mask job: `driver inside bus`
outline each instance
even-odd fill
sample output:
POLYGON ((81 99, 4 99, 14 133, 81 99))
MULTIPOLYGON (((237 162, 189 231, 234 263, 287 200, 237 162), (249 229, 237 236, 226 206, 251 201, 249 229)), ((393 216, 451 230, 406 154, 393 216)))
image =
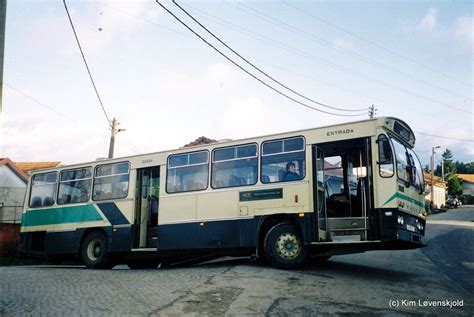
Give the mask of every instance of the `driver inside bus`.
POLYGON ((299 174, 297 173, 296 172, 296 167, 294 162, 292 161, 291 161, 287 163, 286 167, 286 171, 284 175, 282 180, 285 181, 299 180, 301 178, 299 174))

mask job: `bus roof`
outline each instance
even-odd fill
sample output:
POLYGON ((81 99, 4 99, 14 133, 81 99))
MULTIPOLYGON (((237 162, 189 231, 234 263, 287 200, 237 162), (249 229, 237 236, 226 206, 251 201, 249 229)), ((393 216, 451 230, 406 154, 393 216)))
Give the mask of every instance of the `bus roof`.
POLYGON ((275 138, 301 134, 311 131, 343 126, 350 124, 356 124, 373 122, 378 127, 380 126, 388 128, 389 122, 398 122, 405 126, 413 136, 413 142, 408 142, 410 146, 414 146, 414 134, 410 127, 403 121, 394 117, 377 117, 379 118, 368 119, 335 124, 311 128, 304 129, 258 136, 240 139, 232 140, 227 139, 213 143, 178 148, 146 153, 108 159, 109 158, 67 165, 61 165, 54 168, 39 169, 30 172, 27 174, 32 175, 48 171, 54 171, 58 169, 72 168, 81 166, 111 163, 118 162, 133 158, 150 155, 164 154, 166 153, 173 154, 181 152, 199 151, 199 150, 217 146, 220 147, 230 146, 241 143, 251 143, 253 140, 263 138, 275 138))

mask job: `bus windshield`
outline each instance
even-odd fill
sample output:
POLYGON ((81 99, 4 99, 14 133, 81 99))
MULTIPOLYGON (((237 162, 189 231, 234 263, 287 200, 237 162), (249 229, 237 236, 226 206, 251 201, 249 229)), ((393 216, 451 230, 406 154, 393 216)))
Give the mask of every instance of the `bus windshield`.
POLYGON ((393 143, 396 158, 397 170, 398 178, 408 183, 408 185, 412 185, 419 190, 423 190, 423 174, 421 164, 415 152, 411 149, 407 148, 402 144, 398 141, 392 137, 391 139, 393 143))

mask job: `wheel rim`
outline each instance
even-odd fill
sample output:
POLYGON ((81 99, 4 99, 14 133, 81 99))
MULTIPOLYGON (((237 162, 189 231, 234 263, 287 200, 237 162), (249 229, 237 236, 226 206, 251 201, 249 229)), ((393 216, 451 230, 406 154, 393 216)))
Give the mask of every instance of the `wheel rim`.
POLYGON ((89 242, 87 249, 87 255, 90 260, 95 261, 99 259, 102 253, 102 246, 100 241, 98 240, 93 240, 89 242))
POLYGON ((289 259, 294 259, 298 257, 302 250, 301 243, 299 239, 295 234, 291 233, 284 233, 277 238, 276 245, 276 249, 278 253, 282 258, 289 259))

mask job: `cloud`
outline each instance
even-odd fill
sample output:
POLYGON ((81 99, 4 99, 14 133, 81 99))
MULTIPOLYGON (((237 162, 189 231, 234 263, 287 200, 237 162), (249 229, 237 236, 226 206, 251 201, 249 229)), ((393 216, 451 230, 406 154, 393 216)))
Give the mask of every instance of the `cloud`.
POLYGON ((455 22, 454 29, 454 36, 459 40, 466 42, 470 45, 472 46, 474 43, 474 19, 473 17, 461 16, 463 17, 458 17, 455 22))
POLYGON ((421 20, 417 26, 421 29, 428 30, 432 30, 436 27, 437 23, 437 19, 438 11, 436 8, 429 8, 429 9, 427 13, 421 20))

